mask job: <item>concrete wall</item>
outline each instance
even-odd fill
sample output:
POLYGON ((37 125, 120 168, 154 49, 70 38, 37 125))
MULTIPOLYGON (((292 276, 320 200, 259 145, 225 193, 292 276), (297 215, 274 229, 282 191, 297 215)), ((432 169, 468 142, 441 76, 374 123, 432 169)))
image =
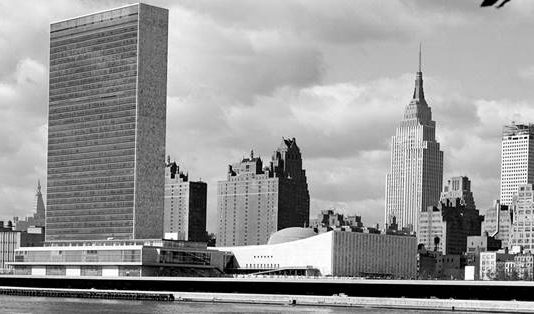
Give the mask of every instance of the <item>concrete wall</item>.
POLYGON ((137 93, 137 112, 135 184, 134 239, 162 238, 164 233, 163 228, 165 173, 166 108, 167 88, 167 53, 168 31, 168 10, 150 6, 143 4, 139 4, 138 72, 137 93))
POLYGON ((319 269, 322 275, 332 275, 332 242, 333 232, 327 232, 319 235, 304 239, 290 242, 270 245, 238 246, 239 247, 218 247, 217 250, 225 251, 229 251, 233 253, 238 263, 240 268, 259 269, 266 269, 290 267, 301 267, 312 266, 319 269))

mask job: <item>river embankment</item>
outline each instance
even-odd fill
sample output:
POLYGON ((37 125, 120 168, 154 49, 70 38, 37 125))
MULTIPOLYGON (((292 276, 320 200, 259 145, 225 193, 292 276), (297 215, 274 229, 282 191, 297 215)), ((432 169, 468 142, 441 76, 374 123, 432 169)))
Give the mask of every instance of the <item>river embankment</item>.
POLYGON ((503 313, 534 313, 534 302, 522 301, 474 300, 403 298, 357 297, 353 297, 342 295, 325 296, 309 295, 300 295, 225 293, 183 292, 123 290, 70 289, 13 287, 0 287, 0 294, 7 295, 35 296, 44 297, 60 297, 105 299, 140 300, 183 302, 234 303, 277 305, 312 306, 347 307, 385 309, 420 310, 474 312, 503 313))

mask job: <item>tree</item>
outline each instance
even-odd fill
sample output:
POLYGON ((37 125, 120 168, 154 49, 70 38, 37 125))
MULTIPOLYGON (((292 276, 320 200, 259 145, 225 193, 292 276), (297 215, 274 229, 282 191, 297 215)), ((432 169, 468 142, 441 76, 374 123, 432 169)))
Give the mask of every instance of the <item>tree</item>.
POLYGON ((207 236, 207 246, 210 247, 215 247, 216 241, 216 235, 213 233, 209 233, 207 236))

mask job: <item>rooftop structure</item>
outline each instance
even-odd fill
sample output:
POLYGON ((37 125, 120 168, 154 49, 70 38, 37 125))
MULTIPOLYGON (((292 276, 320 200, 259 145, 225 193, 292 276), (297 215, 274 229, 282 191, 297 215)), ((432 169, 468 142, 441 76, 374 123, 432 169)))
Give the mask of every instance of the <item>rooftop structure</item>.
POLYGON ((443 188, 443 192, 441 193, 440 200, 441 203, 448 201, 451 203, 455 203, 457 198, 458 200, 459 198, 460 204, 470 209, 476 209, 474 198, 471 189, 471 182, 468 177, 464 176, 459 176, 448 179, 446 184, 443 188))

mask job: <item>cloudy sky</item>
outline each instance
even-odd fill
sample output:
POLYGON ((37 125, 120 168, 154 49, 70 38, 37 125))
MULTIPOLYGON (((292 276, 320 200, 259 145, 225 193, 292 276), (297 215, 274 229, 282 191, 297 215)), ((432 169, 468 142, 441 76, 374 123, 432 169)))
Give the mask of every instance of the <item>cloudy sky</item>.
MULTIPOLYGON (((167 138, 167 152, 187 169, 191 178, 208 181, 208 230, 216 230, 216 182, 225 178, 227 164, 235 162, 252 149, 266 160, 280 143, 282 136, 296 138, 303 155, 311 197, 311 212, 314 217, 319 210, 334 207, 347 214, 361 214, 366 224, 383 222, 385 177, 389 167, 390 140, 411 96, 419 42, 423 43, 423 67, 426 95, 437 124, 437 137, 444 152, 444 177, 467 174, 471 179, 477 207, 485 209, 499 196, 500 134, 502 125, 511 121, 534 122, 534 0, 513 0, 502 9, 479 8, 480 0, 405 1, 279 0, 270 1, 210 0, 172 1, 146 0, 150 3, 170 9, 167 138)), ((40 178, 46 188, 47 101, 49 28, 51 22, 127 4, 128 1, 53 0, 49 1, 6 1, 0 3, 0 218, 29 215, 33 211, 36 182, 40 178)))

